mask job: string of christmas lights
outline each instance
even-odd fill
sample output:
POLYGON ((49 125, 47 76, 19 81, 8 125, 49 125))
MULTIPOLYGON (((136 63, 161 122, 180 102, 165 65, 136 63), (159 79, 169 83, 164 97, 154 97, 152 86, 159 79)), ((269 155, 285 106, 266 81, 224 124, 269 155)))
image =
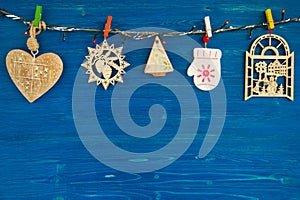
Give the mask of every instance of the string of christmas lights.
MULTIPOLYGON (((192 26, 191 30, 184 32, 175 31, 171 32, 165 32, 161 33, 157 32, 147 32, 125 31, 117 29, 110 29, 110 33, 114 34, 118 34, 122 35, 127 38, 131 38, 136 40, 140 40, 157 36, 177 36, 192 35, 201 34, 205 35, 207 31, 203 30, 196 30, 196 26, 192 26)), ((212 33, 217 34, 215 33, 220 33, 232 31, 250 30, 250 34, 249 37, 251 38, 253 30, 256 28, 267 27, 269 23, 265 22, 261 23, 236 27, 231 26, 227 27, 230 22, 229 20, 226 20, 224 24, 219 28, 212 30, 212 33)), ((97 34, 104 32, 104 30, 98 29, 79 27, 70 27, 46 24, 46 28, 47 30, 63 32, 63 40, 65 40, 67 32, 80 31, 95 33, 94 42, 97 34)), ((26 25, 30 26, 32 21, 22 18, 16 15, 10 13, 0 8, 0 15, 13 20, 22 22, 26 25)), ((285 19, 284 17, 286 11, 282 8, 281 15, 281 21, 274 21, 274 25, 278 25, 283 24, 295 22, 300 22, 300 17, 291 18, 285 19)))

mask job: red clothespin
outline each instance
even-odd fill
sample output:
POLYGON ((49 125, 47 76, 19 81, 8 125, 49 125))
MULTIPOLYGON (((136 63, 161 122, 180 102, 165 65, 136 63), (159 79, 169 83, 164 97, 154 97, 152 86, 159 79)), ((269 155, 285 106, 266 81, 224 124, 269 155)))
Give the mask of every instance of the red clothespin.
POLYGON ((105 26, 104 34, 104 38, 105 40, 108 36, 110 31, 111 31, 110 26, 111 28, 112 16, 108 16, 107 19, 105 26))

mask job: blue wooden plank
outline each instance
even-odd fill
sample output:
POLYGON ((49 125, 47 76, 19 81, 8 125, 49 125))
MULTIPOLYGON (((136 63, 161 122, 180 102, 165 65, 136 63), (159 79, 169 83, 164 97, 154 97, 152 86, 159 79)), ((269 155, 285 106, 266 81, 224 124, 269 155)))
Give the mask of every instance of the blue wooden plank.
MULTIPOLYGON (((264 29, 254 29, 252 39, 248 39, 249 31, 230 32, 214 35, 207 46, 222 49, 222 78, 225 86, 227 111, 225 124, 220 138, 217 144, 207 157, 200 159, 196 157, 204 137, 209 127, 211 115, 211 101, 209 93, 201 91, 193 87, 200 109, 200 115, 189 114, 186 118, 200 121, 196 137, 186 152, 177 160, 163 169, 141 174, 120 172, 105 165, 94 158, 84 146, 75 127, 72 105, 73 89, 77 74, 87 52, 86 46, 92 46, 93 34, 81 32, 67 33, 66 41, 62 42, 62 32, 47 31, 38 36, 41 53, 54 52, 61 56, 64 63, 64 72, 57 84, 47 93, 33 104, 27 102, 12 83, 5 67, 5 56, 11 49, 26 49, 26 38, 22 33, 28 28, 19 22, 0 18, 0 61, 1 65, 0 74, 0 153, 0 199, 181 199, 185 198, 194 199, 299 199, 300 176, 299 129, 298 123, 299 119, 299 67, 300 42, 298 38, 300 23, 293 23, 277 26, 273 32, 285 38, 295 53, 295 101, 275 98, 253 98, 247 102, 243 101, 244 75, 244 54, 255 38, 268 32, 264 29)), ((50 24, 98 28, 102 28, 108 15, 113 16, 112 28, 126 30, 148 27, 187 31, 194 25, 204 30, 203 17, 209 14, 213 28, 221 26, 228 18, 231 26, 238 26, 264 22, 264 9, 272 8, 274 20, 279 20, 282 7, 286 8, 286 17, 299 17, 298 1, 236 1, 184 1, 180 0, 166 1, 152 0, 101 1, 93 0, 86 2, 70 0, 63 2, 57 0, 44 1, 20 1, 13 0, 0 2, 0 7, 29 20, 33 20, 36 3, 43 6, 43 20, 50 24)), ((122 106, 129 107, 132 117, 138 125, 143 126, 150 122, 148 111, 149 106, 156 102, 164 105, 168 113, 162 117, 167 119, 166 126, 157 136, 146 139, 136 139, 123 132, 114 121, 111 109, 111 97, 114 87, 105 92, 100 86, 96 89, 95 108, 99 123, 111 141, 126 150, 138 153, 151 152, 168 144, 177 133, 181 116, 178 100, 168 89, 151 85, 137 91, 128 105, 122 106)), ((192 79, 185 74, 192 58, 192 49, 197 46, 183 46, 181 38, 165 38, 167 43, 165 47, 175 69, 186 79, 186 83, 179 83, 174 88, 187 87, 194 84, 192 79), (182 56, 174 53, 173 49, 182 49, 182 56)), ((152 39, 138 42, 130 41, 125 43, 126 60, 132 65, 126 71, 135 69, 146 62, 152 43, 152 39)), ((124 156, 110 158, 123 164, 124 156)), ((201 36, 189 36, 193 39, 201 45, 201 36)), ((135 81, 146 79, 148 75, 140 74, 135 81)), ((82 91, 79 101, 85 102, 87 98, 82 91)), ((129 82, 125 73, 123 86, 129 86, 129 82)), ((136 162, 147 162, 147 160, 132 160, 132 165, 136 162)), ((97 41, 102 42, 102 36, 98 35, 97 41)), ((88 115, 82 107, 82 116, 88 115)), ((87 80, 87 75, 81 73, 82 78, 87 80)), ((86 83, 87 89, 95 85, 86 83)), ((118 117, 126 117, 125 113, 120 113, 118 117)), ((120 37, 116 43, 118 47, 121 43, 120 37)), ((187 103, 193 99, 186 98, 187 103)))

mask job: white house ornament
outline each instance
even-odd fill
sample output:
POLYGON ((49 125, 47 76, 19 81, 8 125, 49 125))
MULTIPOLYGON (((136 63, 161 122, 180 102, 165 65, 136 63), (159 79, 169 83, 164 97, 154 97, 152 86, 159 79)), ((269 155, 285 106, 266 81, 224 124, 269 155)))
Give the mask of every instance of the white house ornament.
POLYGON ((252 44, 249 51, 250 52, 246 51, 245 69, 245 78, 244 99, 247 100, 252 97, 284 97, 290 100, 294 100, 294 52, 291 53, 288 44, 285 39, 277 35, 273 34, 266 34, 257 38, 252 44))
POLYGON ((193 80, 196 87, 200 89, 200 90, 209 91, 217 87, 221 77, 221 64, 220 60, 222 56, 222 53, 220 49, 204 48, 195 48, 193 52, 194 59, 187 71, 188 76, 193 76, 193 80))
POLYGON ((9 74, 13 82, 25 98, 31 103, 35 101, 53 87, 60 77, 62 73, 63 69, 63 63, 60 57, 53 53, 45 53, 37 57, 39 46, 35 36, 38 35, 45 26, 44 22, 40 22, 39 27, 35 27, 31 24, 30 32, 30 36, 27 42, 27 46, 31 53, 30 54, 23 50, 16 49, 9 52, 6 57, 6 66, 9 74))
POLYGON ((154 41, 153 46, 150 53, 146 66, 144 70, 144 73, 149 74, 151 74, 156 77, 164 76, 167 74, 165 73, 173 72, 174 70, 172 65, 161 42, 158 36, 156 36, 154 41))
POLYGON ((86 74, 89 74, 88 83, 94 82, 98 85, 102 85, 106 91, 110 84, 114 85, 117 82, 122 82, 123 84, 123 79, 122 75, 125 74, 125 68, 131 65, 124 60, 125 56, 121 55, 123 47, 114 48, 114 44, 110 45, 107 42, 105 38, 101 45, 97 44, 95 48, 88 47, 88 51, 89 55, 84 57, 87 59, 80 65, 87 69, 86 74))

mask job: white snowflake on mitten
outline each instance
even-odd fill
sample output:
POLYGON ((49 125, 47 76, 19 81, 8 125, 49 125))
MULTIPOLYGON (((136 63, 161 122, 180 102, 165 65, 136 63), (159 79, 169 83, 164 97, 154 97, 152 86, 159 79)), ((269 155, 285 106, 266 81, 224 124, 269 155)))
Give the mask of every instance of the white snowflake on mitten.
POLYGON ((193 79, 195 86, 202 90, 207 91, 214 89, 218 84, 220 80, 221 76, 221 65, 220 61, 222 54, 221 50, 219 49, 201 48, 195 48, 193 54, 194 52, 194 59, 190 66, 189 67, 187 72, 188 76, 194 76, 193 79))

